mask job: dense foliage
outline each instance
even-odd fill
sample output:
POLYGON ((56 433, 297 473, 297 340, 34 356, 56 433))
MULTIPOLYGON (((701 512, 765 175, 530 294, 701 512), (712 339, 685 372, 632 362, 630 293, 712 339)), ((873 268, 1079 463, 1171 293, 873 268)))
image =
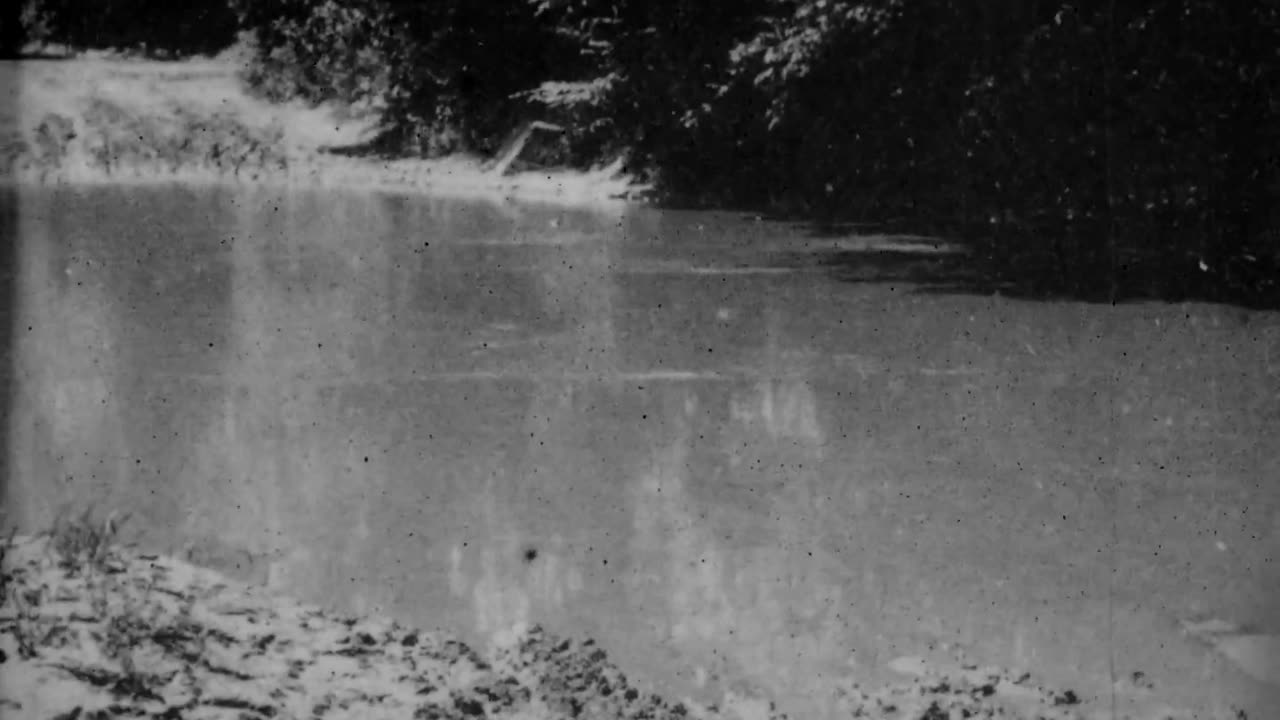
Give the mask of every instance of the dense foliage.
POLYGON ((178 3, 161 0, 28 0, 7 3, 21 8, 25 33, 29 39, 81 49, 109 48, 144 52, 149 55, 163 57, 213 53, 226 47, 234 41, 238 28, 237 19, 225 0, 194 0, 178 3))
POLYGON ((27 40, 27 34, 23 19, 24 8, 21 3, 14 2, 7 2, 0 10, 0 57, 7 58, 17 57, 27 40))
MULTIPOLYGON (((1274 1, 1142 0, 1133 3, 1005 0, 745 0, 727 4, 690 0, 228 0, 255 44, 249 82, 269 96, 371 103, 383 111, 385 149, 433 155, 464 150, 490 152, 523 120, 544 119, 569 127, 551 160, 582 166, 629 154, 632 169, 653 174, 670 199, 776 209, 820 218, 887 221, 962 236, 1009 268, 1044 267, 1074 292, 1106 293, 1137 257, 1153 258, 1166 274, 1213 278, 1220 284, 1266 284, 1280 247, 1280 4, 1274 1)), ((169 8, 156 0, 38 0, 53 34, 81 45, 121 38, 155 47, 193 43, 192 18, 223 0, 169 8), (163 18, 159 26, 111 21, 126 14, 163 18)))
POLYGON ((244 25, 253 29, 256 55, 245 79, 259 92, 273 100, 303 99, 317 103, 330 100, 352 103, 372 101, 386 94, 391 51, 403 38, 393 25, 381 0, 325 0, 233 0, 232 5, 244 25))

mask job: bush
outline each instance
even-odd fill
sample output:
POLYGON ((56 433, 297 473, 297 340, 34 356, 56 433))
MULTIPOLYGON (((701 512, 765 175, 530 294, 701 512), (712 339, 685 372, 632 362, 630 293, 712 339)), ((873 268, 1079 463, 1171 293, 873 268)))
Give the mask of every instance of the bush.
POLYGON ((11 0, 0 9, 0 58, 17 58, 28 41, 28 33, 24 19, 25 11, 24 3, 11 0))
POLYGON ((271 100, 301 99, 314 103, 332 100, 353 104, 373 101, 386 95, 391 47, 397 40, 388 6, 377 0, 322 0, 318 2, 301 2, 297 0, 271 0, 266 2, 243 2, 239 7, 241 22, 251 30, 253 57, 244 77, 250 87, 271 100))

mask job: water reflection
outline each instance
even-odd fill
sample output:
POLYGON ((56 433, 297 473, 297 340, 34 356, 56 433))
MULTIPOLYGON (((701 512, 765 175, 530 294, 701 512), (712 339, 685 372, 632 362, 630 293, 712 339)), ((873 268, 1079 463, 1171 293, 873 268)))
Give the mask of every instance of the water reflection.
POLYGON ((683 656, 698 659, 697 684, 720 678, 751 677, 776 697, 786 696, 790 706, 814 712, 823 707, 825 694, 815 683, 825 670, 847 660, 845 605, 840 585, 841 571, 814 534, 816 494, 822 483, 824 436, 816 397, 806 373, 806 350, 784 334, 776 313, 769 312, 766 321, 768 342, 752 360, 763 371, 761 379, 745 378, 719 397, 700 395, 692 387, 674 391, 669 422, 673 436, 653 458, 651 467, 634 482, 632 555, 640 569, 637 590, 665 600, 660 616, 671 620, 664 630, 683 656), (705 442, 718 434, 719 443, 705 442))
POLYGON ((12 467, 17 476, 41 479, 37 488, 15 482, 7 491, 21 498, 12 505, 48 521, 67 500, 79 495, 106 497, 114 504, 121 500, 115 493, 130 470, 122 416, 124 398, 117 393, 125 370, 118 344, 123 318, 103 272, 110 259, 100 254, 74 221, 49 203, 33 202, 20 215, 19 237, 31 238, 30 251, 19 253, 16 312, 20 341, 14 362, 16 385, 14 417, 23 419, 9 425, 12 467))

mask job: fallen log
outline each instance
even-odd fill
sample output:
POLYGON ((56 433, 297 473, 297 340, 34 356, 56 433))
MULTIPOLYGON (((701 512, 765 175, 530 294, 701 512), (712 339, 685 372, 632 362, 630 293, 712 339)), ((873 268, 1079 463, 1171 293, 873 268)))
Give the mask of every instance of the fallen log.
POLYGON ((565 128, 556 124, 540 121, 530 121, 525 123, 509 137, 492 159, 485 163, 482 168, 485 172, 496 175, 505 175, 524 148, 534 131, 540 130, 554 132, 564 132, 565 128))

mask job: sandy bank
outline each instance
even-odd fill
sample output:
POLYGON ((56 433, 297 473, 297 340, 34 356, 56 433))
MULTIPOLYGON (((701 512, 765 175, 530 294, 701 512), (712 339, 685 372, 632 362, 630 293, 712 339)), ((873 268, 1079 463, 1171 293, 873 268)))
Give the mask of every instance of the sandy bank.
POLYGON ((369 139, 373 121, 330 107, 311 108, 298 104, 277 105, 247 96, 237 77, 237 66, 233 60, 164 62, 87 57, 74 59, 0 62, 0 87, 5 95, 0 116, 0 169, 6 182, 41 184, 74 183, 236 183, 379 190, 448 196, 525 200, 579 206, 616 205, 645 191, 613 167, 591 172, 552 171, 497 174, 483 171, 480 158, 386 161, 332 154, 326 148, 349 146, 369 139))

